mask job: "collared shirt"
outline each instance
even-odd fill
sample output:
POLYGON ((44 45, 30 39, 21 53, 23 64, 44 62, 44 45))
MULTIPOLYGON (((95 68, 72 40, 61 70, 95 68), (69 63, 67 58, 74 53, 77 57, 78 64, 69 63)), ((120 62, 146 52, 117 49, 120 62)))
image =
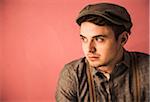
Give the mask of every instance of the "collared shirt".
MULTIPOLYGON (((116 66, 113 70, 111 74, 109 79, 101 72, 95 69, 92 71, 92 75, 94 82, 94 89, 96 96, 96 102, 136 102, 135 100, 134 93, 137 89, 135 86, 135 81, 133 77, 133 72, 131 67, 135 67, 133 66, 132 66, 134 62, 131 61, 131 56, 130 52, 125 51, 124 54, 123 59, 120 63, 116 64, 116 66)), ((58 83, 56 94, 56 101, 59 102, 90 102, 90 95, 88 79, 87 72, 88 66, 87 68, 86 58, 81 58, 81 59, 73 61, 65 65, 65 66, 61 72, 60 77, 58 83)), ((137 65, 136 65, 139 72, 140 84, 140 96, 138 96, 140 100, 140 102, 149 102, 150 99, 149 94, 149 55, 142 53, 136 52, 136 60, 137 65)))

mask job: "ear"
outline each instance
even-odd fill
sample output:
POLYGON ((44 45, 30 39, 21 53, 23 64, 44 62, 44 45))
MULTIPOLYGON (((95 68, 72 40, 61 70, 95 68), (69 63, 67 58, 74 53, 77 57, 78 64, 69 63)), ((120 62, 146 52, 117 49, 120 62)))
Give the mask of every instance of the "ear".
POLYGON ((129 33, 125 31, 119 36, 119 39, 118 39, 121 45, 124 46, 126 43, 128 39, 129 33))

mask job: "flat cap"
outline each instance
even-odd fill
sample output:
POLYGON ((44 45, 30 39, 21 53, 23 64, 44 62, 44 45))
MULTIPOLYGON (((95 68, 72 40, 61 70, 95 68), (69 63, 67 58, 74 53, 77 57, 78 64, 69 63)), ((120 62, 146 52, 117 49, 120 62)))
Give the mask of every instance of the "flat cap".
POLYGON ((96 4, 91 4, 84 7, 80 12, 76 20, 77 24, 81 25, 82 21, 82 18, 86 16, 93 15, 99 16, 102 17, 107 20, 114 24, 119 25, 123 25, 127 31, 131 31, 130 30, 132 26, 132 23, 130 15, 127 10, 123 7, 119 5, 110 3, 98 3, 96 4))

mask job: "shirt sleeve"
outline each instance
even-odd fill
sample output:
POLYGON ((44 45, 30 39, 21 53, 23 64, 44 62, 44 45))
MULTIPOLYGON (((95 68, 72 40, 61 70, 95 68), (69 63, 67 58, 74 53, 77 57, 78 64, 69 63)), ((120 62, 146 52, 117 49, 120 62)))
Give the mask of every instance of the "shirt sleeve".
POLYGON ((77 102, 77 87, 75 75, 75 71, 73 70, 72 66, 70 66, 66 65, 61 72, 59 77, 58 84, 56 90, 56 94, 55 99, 56 97, 56 102, 77 102))

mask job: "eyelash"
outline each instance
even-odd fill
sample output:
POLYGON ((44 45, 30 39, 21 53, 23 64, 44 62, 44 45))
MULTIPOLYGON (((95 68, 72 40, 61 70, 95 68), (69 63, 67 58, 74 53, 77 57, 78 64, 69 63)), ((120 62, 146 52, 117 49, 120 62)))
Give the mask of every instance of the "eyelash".
POLYGON ((96 37, 95 40, 99 42, 100 42, 104 40, 104 39, 100 37, 96 37), (99 41, 99 40, 100 40, 101 41, 99 41))
POLYGON ((87 42, 87 39, 83 37, 81 37, 81 39, 83 42, 87 42))

